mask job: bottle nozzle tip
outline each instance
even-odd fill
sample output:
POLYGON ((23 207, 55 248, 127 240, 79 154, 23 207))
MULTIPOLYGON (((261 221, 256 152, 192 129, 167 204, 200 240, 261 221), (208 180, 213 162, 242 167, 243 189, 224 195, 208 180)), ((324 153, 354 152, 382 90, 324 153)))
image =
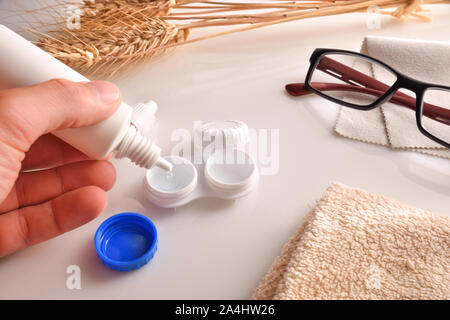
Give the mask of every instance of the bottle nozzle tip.
POLYGON ((157 166, 162 169, 166 171, 172 171, 173 166, 172 163, 171 163, 165 159, 161 157, 160 157, 155 164, 157 166))

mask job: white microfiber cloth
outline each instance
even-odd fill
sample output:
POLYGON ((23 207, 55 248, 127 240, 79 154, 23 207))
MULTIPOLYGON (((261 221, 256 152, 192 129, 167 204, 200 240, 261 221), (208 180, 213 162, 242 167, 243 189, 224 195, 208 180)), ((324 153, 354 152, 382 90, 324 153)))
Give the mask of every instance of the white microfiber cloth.
POLYGON ((262 280, 253 295, 252 299, 443 299, 450 299, 450 218, 414 208, 382 196, 376 195, 340 184, 333 184, 326 191, 321 199, 295 234, 284 247, 281 254, 272 265, 268 273, 262 280))
MULTIPOLYGON (((335 132, 345 137, 365 142, 378 144, 396 149, 405 149, 447 158, 450 158, 450 151, 444 147, 427 138, 418 130, 414 113, 407 108, 388 102, 370 111, 363 111, 342 107, 335 126, 335 132)), ((427 41, 369 36, 364 39, 361 52, 365 54, 381 60, 400 72, 415 79, 442 85, 450 86, 450 42, 427 41)), ((377 66, 354 66, 367 72, 382 82, 382 73, 377 72, 377 66)), ((439 130, 450 130, 446 125, 440 125, 439 130)), ((450 106, 450 101, 444 101, 445 106, 450 106)))

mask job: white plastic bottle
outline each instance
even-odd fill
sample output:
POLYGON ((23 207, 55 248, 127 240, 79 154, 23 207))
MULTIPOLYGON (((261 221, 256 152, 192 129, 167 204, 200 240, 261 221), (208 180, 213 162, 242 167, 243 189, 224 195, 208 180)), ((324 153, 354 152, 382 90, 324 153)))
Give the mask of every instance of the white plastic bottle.
MULTIPOLYGON (((107 119, 95 125, 79 128, 73 128, 61 130, 52 133, 92 158, 97 159, 103 159, 115 151, 116 158, 122 158, 126 157, 138 165, 148 169, 155 165, 167 171, 171 170, 173 165, 160 156, 161 149, 141 134, 131 122, 132 113, 133 109, 123 101, 117 111, 107 119)), ((8 28, 0 24, 0 75, 13 85, 20 86, 28 86, 56 78, 66 79, 74 82, 89 81, 89 80, 8 28)))

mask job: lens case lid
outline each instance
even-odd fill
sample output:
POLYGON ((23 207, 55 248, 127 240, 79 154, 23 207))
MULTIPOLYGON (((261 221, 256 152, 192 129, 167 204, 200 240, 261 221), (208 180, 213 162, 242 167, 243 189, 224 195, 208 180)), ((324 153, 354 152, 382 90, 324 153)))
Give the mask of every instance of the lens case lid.
POLYGON ((207 149, 212 143, 214 146, 210 155, 217 150, 224 150, 228 148, 237 149, 242 149, 248 144, 249 138, 249 134, 248 125, 242 121, 234 120, 222 120, 218 121, 212 121, 203 123, 195 128, 194 133, 194 148, 199 149, 207 149), (201 141, 201 143, 197 142, 201 141))

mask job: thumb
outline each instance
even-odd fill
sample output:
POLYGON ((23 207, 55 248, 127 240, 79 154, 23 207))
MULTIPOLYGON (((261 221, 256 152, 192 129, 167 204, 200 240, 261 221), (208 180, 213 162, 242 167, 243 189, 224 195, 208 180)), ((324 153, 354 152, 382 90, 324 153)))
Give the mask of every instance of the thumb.
POLYGON ((23 152, 27 151, 33 142, 41 135, 59 129, 92 125, 101 121, 113 114, 120 104, 121 96, 119 89, 112 83, 104 81, 96 81, 84 83, 78 83, 59 79, 55 79, 33 86, 0 91, 0 139, 6 138, 9 144, 23 152))

